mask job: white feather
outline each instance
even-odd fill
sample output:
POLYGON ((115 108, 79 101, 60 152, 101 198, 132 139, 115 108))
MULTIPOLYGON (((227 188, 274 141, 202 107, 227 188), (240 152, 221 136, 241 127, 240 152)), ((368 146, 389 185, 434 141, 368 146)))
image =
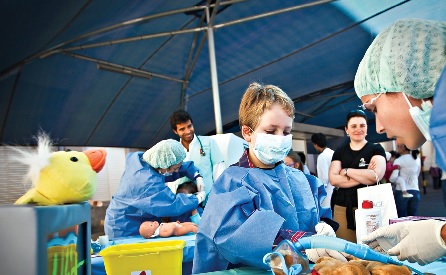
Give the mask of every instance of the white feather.
POLYGON ((12 160, 29 166, 29 170, 25 177, 25 182, 31 182, 33 187, 35 186, 40 176, 40 171, 49 164, 49 160, 52 152, 51 147, 52 143, 48 135, 42 132, 36 138, 38 142, 38 146, 37 149, 25 148, 27 149, 9 146, 7 147, 19 153, 17 155, 12 157, 12 160))

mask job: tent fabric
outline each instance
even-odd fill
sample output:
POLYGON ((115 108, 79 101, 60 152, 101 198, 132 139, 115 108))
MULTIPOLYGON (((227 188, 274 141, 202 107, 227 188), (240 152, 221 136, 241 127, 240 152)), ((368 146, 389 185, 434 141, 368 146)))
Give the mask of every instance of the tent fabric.
MULTIPOLYGON (((5 144, 29 145, 39 130, 47 131, 57 145, 148 148, 165 138, 177 138, 170 128, 168 118, 173 111, 183 108, 193 116, 196 134, 214 134, 216 130, 208 42, 206 13, 204 7, 207 1, 175 0, 129 1, 125 0, 43 1, 22 0, 0 2, 0 24, 3 36, 0 56, 0 143, 5 144), (111 69, 101 69, 110 64, 111 69)), ((280 86, 296 103, 296 122, 343 129, 345 113, 361 104, 352 87, 357 67, 367 48, 380 30, 399 18, 414 17, 446 21, 446 6, 442 0, 382 1, 353 0, 343 1, 292 1, 233 0, 229 1, 212 1, 209 11, 214 40, 222 128, 225 133, 238 132, 238 105, 245 90, 252 81, 280 86)), ((368 139, 386 139, 374 134, 374 127, 370 127, 368 139)))

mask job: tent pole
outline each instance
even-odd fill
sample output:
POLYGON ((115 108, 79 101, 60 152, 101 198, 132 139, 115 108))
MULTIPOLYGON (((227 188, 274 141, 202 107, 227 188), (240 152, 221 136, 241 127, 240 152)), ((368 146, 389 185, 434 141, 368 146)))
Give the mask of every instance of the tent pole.
MULTIPOLYGON (((208 27, 207 30, 208 43, 210 63, 211 78, 212 84, 212 89, 214 106, 214 110, 216 129, 216 134, 223 134, 223 133, 220 104, 219 89, 218 84, 217 69, 215 53, 215 49, 213 31, 212 27, 208 27)), ((210 18, 209 17, 209 9, 207 6, 206 11, 207 21, 209 22, 210 18)))
MULTIPOLYGON (((52 55, 65 51, 83 50, 91 48, 108 46, 116 44, 136 41, 167 36, 171 36, 181 34, 186 34, 208 30, 211 26, 210 24, 208 27, 202 27, 157 33, 153 34, 141 35, 139 36, 113 40, 89 44, 75 46, 66 48, 61 48, 65 45, 70 43, 67 42, 59 45, 39 53, 30 58, 31 60, 37 56, 41 58, 45 58, 52 55)), ((224 23, 212 25, 212 29, 217 29, 222 28, 265 17, 276 15, 282 13, 310 7, 327 3, 332 2, 338 0, 320 0, 320 1, 288 8, 253 16, 224 23)), ((103 32, 103 29, 98 31, 94 32, 94 34, 103 32)), ((74 41, 78 41, 77 37, 75 40, 71 40, 68 42, 74 41)), ((130 22, 138 22, 136 19, 130 22)), ((85 37, 90 36, 88 33, 85 37)), ((229 3, 228 1, 223 3, 229 3)), ((244 0, 238 0, 241 1, 246 1, 244 0)))

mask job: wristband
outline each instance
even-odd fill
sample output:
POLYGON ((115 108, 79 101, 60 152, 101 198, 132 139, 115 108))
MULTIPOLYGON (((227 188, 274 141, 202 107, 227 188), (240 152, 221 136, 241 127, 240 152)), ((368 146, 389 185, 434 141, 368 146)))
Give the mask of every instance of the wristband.
POLYGON ((346 176, 348 181, 349 179, 350 181, 350 178, 347 173, 348 169, 349 168, 344 168, 344 176, 346 176))

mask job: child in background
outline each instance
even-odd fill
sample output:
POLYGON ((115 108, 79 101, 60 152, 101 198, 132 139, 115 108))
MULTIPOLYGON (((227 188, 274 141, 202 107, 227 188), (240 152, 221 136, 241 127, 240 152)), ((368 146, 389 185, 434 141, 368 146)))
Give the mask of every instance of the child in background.
POLYGON ((295 168, 301 170, 303 173, 304 171, 304 167, 302 162, 299 156, 295 151, 291 150, 290 150, 285 158, 284 157, 284 162, 287 166, 295 168))
POLYGON ((399 155, 396 151, 392 150, 393 151, 386 152, 386 170, 384 175, 383 178, 384 183, 390 183, 390 175, 392 174, 393 170, 398 169, 399 167, 398 165, 394 165, 394 161, 399 155))
POLYGON ((197 193, 198 191, 197 185, 191 181, 188 181, 181 184, 177 187, 177 189, 176 193, 193 194, 197 193))
MULTIPOLYGON (((393 171, 395 170, 399 170, 399 165, 394 165, 394 160, 400 156, 400 154, 393 150, 389 152, 386 152, 386 159, 387 161, 386 166, 386 170, 383 179, 386 183, 389 182, 390 184, 390 177, 393 171)), ((393 185, 391 186, 396 185, 394 187, 395 189, 398 185, 399 188, 397 189, 402 191, 402 196, 405 198, 410 198, 414 196, 406 191, 406 183, 404 179, 400 177, 397 177, 393 185)))
MULTIPOLYGON (((197 193, 198 192, 198 188, 196 184, 191 181, 188 181, 181 184, 177 187, 177 189, 176 193, 193 194, 197 193)), ((199 225, 201 220, 201 216, 197 209, 191 211, 192 216, 190 217, 191 221, 192 222, 196 224, 197 226, 199 225)))
POLYGON ((304 153, 303 152, 299 152, 297 153, 300 158, 303 165, 303 172, 307 174, 311 174, 311 173, 308 167, 305 163, 306 163, 306 157, 304 153))
MULTIPOLYGON (((406 181, 401 177, 397 177, 395 181, 396 187, 398 187, 398 185, 402 193, 402 197, 405 198, 412 198, 413 196, 413 195, 407 192, 406 181)), ((398 165, 396 169, 393 170, 399 170, 399 166, 398 165)))
MULTIPOLYGON (((147 239, 159 236, 161 237, 180 236, 190 233, 197 233, 198 229, 198 225, 200 224, 201 217, 197 209, 191 211, 192 216, 190 218, 192 222, 170 222, 168 218, 163 218, 161 224, 156 221, 147 221, 142 223, 139 230, 141 236, 147 239)), ((188 181, 181 184, 177 187, 176 193, 190 194, 194 194, 198 192, 198 188, 196 184, 191 181, 188 181)))
POLYGON ((202 217, 203 222, 197 234, 194 256, 193 274, 224 270, 235 265, 247 265, 268 269, 262 259, 265 254, 271 252, 273 245, 282 238, 281 233, 292 232, 300 233, 305 232, 317 233, 315 226, 323 220, 335 226, 330 209, 320 206, 326 195, 323 183, 317 178, 285 165, 283 160, 292 147, 292 136, 291 132, 294 116, 294 102, 277 86, 254 83, 248 87, 241 101, 239 112, 239 120, 242 137, 250 144, 238 162, 225 170, 215 183, 211 192, 202 217))

